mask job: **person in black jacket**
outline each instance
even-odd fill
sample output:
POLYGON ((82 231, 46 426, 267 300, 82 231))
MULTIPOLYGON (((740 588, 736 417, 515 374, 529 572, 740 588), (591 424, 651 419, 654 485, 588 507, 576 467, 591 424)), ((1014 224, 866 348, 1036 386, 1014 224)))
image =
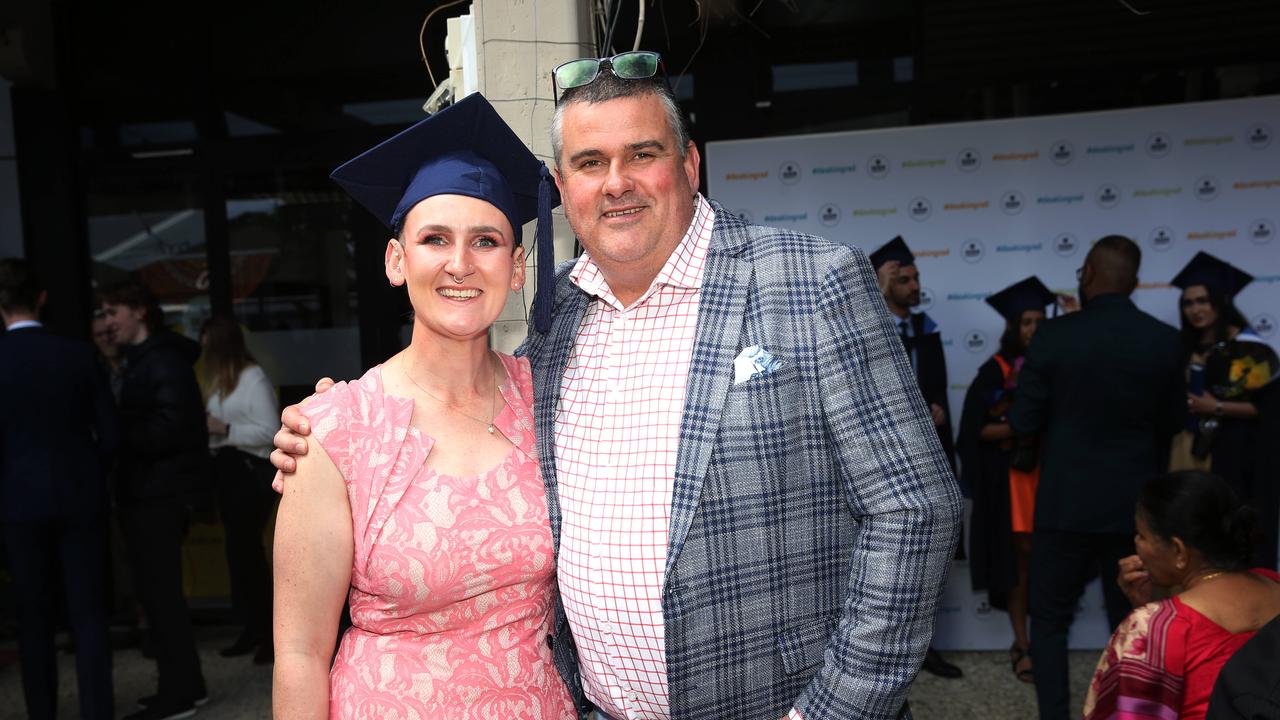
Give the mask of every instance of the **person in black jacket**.
POLYGON ((50 335, 37 319, 46 294, 25 260, 0 259, 0 314, 8 331, 0 336, 0 516, 18 603, 18 634, 24 695, 30 719, 51 719, 57 715, 56 614, 55 587, 62 585, 75 644, 80 717, 109 719, 113 716, 111 648, 107 637, 105 557, 101 548, 107 537, 107 490, 105 471, 118 439, 118 427, 109 387, 89 343, 50 335))
POLYGON ((188 505, 193 485, 207 462, 207 432, 203 404, 192 364, 199 354, 199 344, 164 329, 160 309, 146 287, 131 281, 103 292, 103 309, 115 339, 124 348, 125 364, 119 403, 123 434, 123 445, 117 483, 117 497, 122 529, 134 569, 137 596, 143 607, 155 645, 159 679, 158 694, 138 700, 144 709, 128 718, 147 720, 188 716, 207 696, 182 585, 181 545, 187 528, 188 505))
POLYGON ((1178 331, 1137 309, 1129 297, 1137 285, 1141 251, 1129 238, 1108 235, 1094 244, 1078 274, 1082 310, 1043 323, 1029 348, 1009 417, 1013 431, 1021 436, 1044 434, 1040 452, 1040 477, 1035 502, 1030 581, 1031 650, 1041 720, 1065 720, 1068 716, 1067 637, 1079 596, 1092 575, 1101 573, 1108 618, 1113 630, 1131 609, 1114 578, 1118 560, 1133 553, 1134 513, 1140 484, 1165 470, 1170 439, 1182 423, 1186 395, 1178 331))

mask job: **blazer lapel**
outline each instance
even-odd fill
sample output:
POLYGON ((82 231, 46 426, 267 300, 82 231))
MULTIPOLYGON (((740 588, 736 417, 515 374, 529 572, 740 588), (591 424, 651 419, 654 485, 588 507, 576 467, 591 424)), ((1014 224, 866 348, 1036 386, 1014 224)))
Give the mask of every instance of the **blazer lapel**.
POLYGON ((711 247, 707 257, 701 294, 695 342, 687 384, 685 406, 680 429, 672 501, 667 559, 664 577, 664 585, 682 548, 700 500, 701 491, 718 431, 732 376, 734 361, 738 352, 747 297, 754 266, 728 252, 724 246, 742 240, 742 224, 713 204, 717 212, 711 247))

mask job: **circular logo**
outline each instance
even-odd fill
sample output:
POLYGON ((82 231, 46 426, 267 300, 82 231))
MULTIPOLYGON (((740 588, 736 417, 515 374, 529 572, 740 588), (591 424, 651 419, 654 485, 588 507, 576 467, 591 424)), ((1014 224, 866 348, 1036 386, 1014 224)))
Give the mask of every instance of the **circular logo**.
POLYGON ((974 329, 966 333, 963 339, 963 344, 966 350, 972 353, 979 353, 986 349, 987 343, 987 337, 982 331, 974 329))
POLYGON ((965 148, 958 153, 956 163, 958 168, 964 172, 973 172, 979 169, 981 165, 981 156, 977 149, 973 148, 965 148))
POLYGON ((1164 251, 1169 249, 1173 246, 1176 235, 1172 229, 1165 226, 1161 226, 1152 230, 1148 238, 1150 246, 1155 250, 1160 251, 1164 251))
POLYGON ((1216 198, 1219 193, 1219 184, 1217 179, 1212 176, 1203 176, 1195 182, 1194 194, 1197 198, 1203 201, 1210 201, 1216 198))
POLYGON ((1263 124, 1257 124, 1249 128, 1246 132, 1246 141, 1249 147, 1256 149, 1262 149, 1268 146, 1273 136, 1271 128, 1267 125, 1263 124))
POLYGON ((833 226, 838 224, 840 220, 840 211, 839 207, 832 204, 828 204, 821 207, 818 213, 820 221, 824 226, 833 226))
POLYGON ((882 155, 877 154, 871 156, 867 163, 867 172, 870 177, 877 179, 882 179, 888 175, 890 167, 888 158, 882 155))
POLYGON ((1257 219, 1250 223, 1248 230, 1249 239, 1255 244, 1262 245, 1269 243, 1275 236, 1276 229, 1274 223, 1267 219, 1257 219))
POLYGON ((965 262, 972 263, 976 263, 981 261, 985 253, 985 249, 981 241, 974 239, 968 239, 962 243, 960 250, 961 257, 965 262))
POLYGON ((753 215, 746 209, 738 209, 735 213, 739 219, 748 224, 754 224, 753 215))
POLYGON ((1266 313, 1262 313, 1253 318, 1251 325, 1255 332, 1264 337, 1270 337, 1276 330, 1277 323, 1274 317, 1266 313))
POLYGON ((1064 166, 1072 162, 1074 158, 1074 149, 1073 144, 1065 140, 1060 140, 1052 144, 1050 152, 1050 156, 1053 162, 1058 165, 1064 166))
POLYGON ((920 289, 920 301, 917 307, 919 310, 924 311, 931 309, 934 303, 934 295, 931 289, 922 286, 920 289))
POLYGON ((984 599, 979 601, 974 610, 976 615, 981 616, 991 615, 992 609, 987 599, 984 599))
POLYGON ((1095 198, 1098 205, 1106 210, 1117 206, 1120 202, 1121 196, 1119 188, 1114 184, 1108 183, 1099 187, 1095 194, 1095 198))
POLYGON ((1025 205, 1023 195, 1017 191, 1008 191, 1002 197, 1000 203, 1001 210, 1007 215, 1017 215, 1023 210, 1025 205))
POLYGON ((1053 239, 1052 244, 1054 252, 1061 257, 1069 257, 1075 254, 1079 245, 1077 237, 1073 234, 1068 232, 1060 234, 1053 239))
POLYGON ((908 209, 908 214, 913 220, 922 222, 928 219, 931 215, 931 203, 927 198, 921 197, 916 197, 910 203, 908 209))
POLYGON ((1172 143, 1168 134, 1163 132, 1157 132, 1151 134, 1147 139, 1145 148, 1148 155, 1152 157, 1163 157, 1171 151, 1172 147, 1172 143))
POLYGON ((782 182, 789 185, 797 183, 800 179, 801 173, 800 166, 794 162, 790 161, 782 164, 779 169, 779 177, 782 182))

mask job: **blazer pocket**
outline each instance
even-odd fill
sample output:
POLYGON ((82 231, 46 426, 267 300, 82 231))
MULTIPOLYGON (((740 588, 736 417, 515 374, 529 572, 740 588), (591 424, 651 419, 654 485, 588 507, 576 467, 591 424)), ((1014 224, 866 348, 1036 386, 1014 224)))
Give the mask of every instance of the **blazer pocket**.
POLYGON ((834 620, 821 619, 783 631, 776 639, 784 670, 789 676, 813 667, 822 662, 825 650, 836 624, 834 620))

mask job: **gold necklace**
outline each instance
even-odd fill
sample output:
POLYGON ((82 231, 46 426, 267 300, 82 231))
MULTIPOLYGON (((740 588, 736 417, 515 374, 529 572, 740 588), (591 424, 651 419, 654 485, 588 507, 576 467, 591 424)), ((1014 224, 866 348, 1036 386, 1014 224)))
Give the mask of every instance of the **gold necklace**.
MULTIPOLYGON (((465 412, 458 408, 453 406, 421 385, 405 368, 401 367, 402 374, 421 390, 449 410, 453 411, 468 418, 485 425, 488 433, 495 434, 496 430, 493 421, 496 417, 496 400, 497 396, 496 385, 496 368, 492 363, 491 355, 487 355, 492 372, 490 385, 492 393, 491 398, 491 410, 490 417, 487 421, 465 412)), ((434 376, 436 374, 426 371, 434 376)))
POLYGON ((1224 570, 1219 570, 1197 578, 1195 578, 1195 585, 1201 584, 1217 577, 1228 573, 1230 571, 1224 570))

